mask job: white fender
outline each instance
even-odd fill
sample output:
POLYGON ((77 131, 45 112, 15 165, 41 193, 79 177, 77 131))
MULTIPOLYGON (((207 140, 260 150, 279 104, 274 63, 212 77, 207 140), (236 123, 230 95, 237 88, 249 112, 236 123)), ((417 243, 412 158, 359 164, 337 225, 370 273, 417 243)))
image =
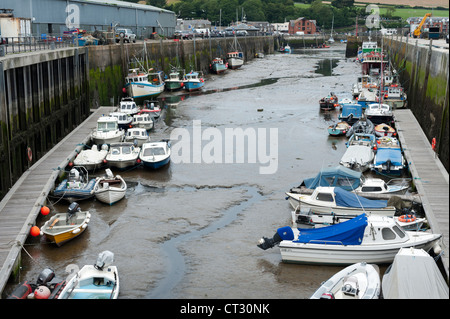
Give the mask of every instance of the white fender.
POLYGON ((81 230, 82 229, 78 228, 74 230, 73 229, 72 234, 76 234, 80 232, 81 230))
POLYGON ((86 223, 81 226, 84 230, 87 226, 87 223, 86 223))

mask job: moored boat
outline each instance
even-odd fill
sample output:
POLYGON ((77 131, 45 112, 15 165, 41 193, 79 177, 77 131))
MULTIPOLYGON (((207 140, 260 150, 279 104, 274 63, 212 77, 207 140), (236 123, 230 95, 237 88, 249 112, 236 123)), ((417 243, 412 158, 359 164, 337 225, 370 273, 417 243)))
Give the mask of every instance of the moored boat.
POLYGON ((329 135, 334 136, 341 136, 346 134, 351 127, 348 123, 344 122, 338 122, 328 127, 328 131, 329 135))
POLYGON ((67 282, 64 288, 57 299, 117 299, 119 294, 119 278, 117 266, 112 265, 114 259, 114 254, 109 251, 103 251, 99 255, 95 264, 93 265, 85 265, 71 278, 67 282))
POLYGON ((184 87, 188 92, 199 90, 204 86, 204 80, 201 74, 198 72, 191 71, 185 75, 184 82, 184 87))
POLYGON ((142 113, 147 113, 153 118, 157 119, 160 117, 161 111, 161 106, 158 100, 145 100, 141 109, 139 113, 144 114, 142 113))
POLYGON ((330 95, 319 100, 319 105, 321 110, 333 110, 339 105, 337 96, 333 93, 331 91, 330 95))
POLYGON ((110 169, 105 170, 106 176, 98 177, 94 189, 94 194, 97 200, 107 204, 112 205, 117 202, 124 198, 127 190, 127 185, 123 178, 119 175, 114 176, 114 175, 110 169))
POLYGON ((98 145, 107 144, 118 142, 122 141, 124 135, 124 131, 119 128, 118 124, 118 120, 116 117, 106 116, 101 116, 97 121, 97 125, 96 129, 92 132, 91 136, 93 143, 98 145))
POLYGON ((150 113, 144 112, 142 113, 141 113, 133 115, 133 122, 132 120, 133 127, 142 128, 147 129, 145 130, 150 130, 154 127, 154 123, 151 116, 150 117, 150 113))
POLYGON ((89 179, 88 175, 88 171, 82 166, 75 166, 71 168, 71 169, 67 178, 60 182, 57 187, 53 190, 52 194, 54 197, 61 198, 70 202, 83 200, 91 198, 94 196, 93 192, 93 188, 95 184, 95 179, 89 179))
POLYGON ((7 299, 56 299, 64 286, 66 282, 65 280, 58 280, 55 276, 55 272, 50 268, 46 268, 42 270, 35 282, 27 280, 20 283, 8 297, 7 299))
POLYGON ((167 79, 165 79, 165 89, 169 91, 174 91, 178 90, 182 88, 184 84, 183 81, 184 74, 184 70, 176 69, 174 68, 169 74, 167 79))
POLYGON ((367 119, 371 120, 375 125, 379 124, 386 123, 391 126, 394 122, 392 108, 390 105, 383 103, 373 103, 368 105, 365 111, 365 115, 367 119))
POLYGON ((125 138, 125 142, 133 143, 135 146, 140 147, 146 142, 149 141, 150 138, 146 129, 144 128, 130 128, 129 130, 128 128, 125 138))
POLYGON ((394 128, 384 123, 382 123, 375 126, 374 129, 375 134, 380 137, 386 136, 391 137, 396 135, 396 132, 394 128))
POLYGON ((170 144, 168 141, 162 141, 158 142, 149 142, 142 145, 141 151, 139 155, 139 159, 141 160, 143 165, 147 168, 156 169, 162 167, 170 162, 170 157, 171 153, 170 144))
POLYGON ((378 299, 380 295, 381 285, 380 275, 378 266, 374 264, 368 264, 365 262, 359 262, 346 267, 321 284, 321 285, 311 297, 310 299, 378 299))
POLYGON ((86 170, 90 171, 98 169, 104 165, 104 161, 106 156, 108 152, 108 146, 105 144, 102 145, 100 151, 95 143, 90 149, 85 149, 80 152, 75 158, 73 162, 74 166, 82 166, 86 168, 86 170))
POLYGON ((138 113, 139 112, 139 108, 132 97, 123 97, 119 103, 119 106, 117 112, 124 113, 130 116, 131 116, 138 113))
POLYGON ((225 72, 228 68, 228 64, 224 62, 225 61, 221 58, 218 57, 213 59, 210 65, 210 68, 213 73, 220 74, 225 73, 225 72))
POLYGON ((341 159, 340 164, 344 166, 358 171, 363 172, 369 169, 372 164, 374 157, 374 149, 376 142, 375 136, 373 134, 369 134, 355 133, 350 138, 347 144, 347 149, 341 159))
POLYGON ((372 168, 375 172, 384 174, 389 175, 401 175, 405 168, 406 162, 403 156, 401 147, 399 141, 393 137, 389 137, 385 136, 377 139, 377 151, 374 157, 372 168))
POLYGON ((122 142, 120 143, 111 144, 109 151, 105 159, 111 167, 115 167, 121 169, 132 167, 139 164, 138 158, 140 150, 140 147, 135 147, 133 143, 127 142, 122 142))
POLYGON ((437 251, 441 249, 440 244, 443 235, 424 232, 415 232, 403 231, 392 217, 362 214, 345 222, 325 227, 312 229, 285 227, 279 228, 273 237, 260 239, 257 246, 264 250, 279 245, 282 261, 285 262, 330 265, 347 265, 360 262, 362 260, 370 264, 392 263, 399 249, 412 247, 426 250, 433 249, 437 251))
POLYGON ((131 125, 132 123, 132 115, 128 114, 130 113, 118 112, 111 112, 109 115, 109 116, 114 117, 116 117, 118 121, 118 125, 119 129, 127 130, 131 125))
POLYGON ((128 74, 125 79, 125 87, 129 96, 135 99, 140 98, 156 97, 161 94, 164 90, 165 84, 162 78, 161 72, 149 72, 153 69, 151 69, 147 72, 141 71, 138 69, 130 69, 128 74))
POLYGON ((77 237, 83 233, 87 227, 91 216, 89 211, 81 211, 78 203, 72 202, 69 207, 67 213, 58 213, 51 217, 41 228, 41 235, 45 235, 47 241, 54 243, 59 247, 68 241, 77 237))

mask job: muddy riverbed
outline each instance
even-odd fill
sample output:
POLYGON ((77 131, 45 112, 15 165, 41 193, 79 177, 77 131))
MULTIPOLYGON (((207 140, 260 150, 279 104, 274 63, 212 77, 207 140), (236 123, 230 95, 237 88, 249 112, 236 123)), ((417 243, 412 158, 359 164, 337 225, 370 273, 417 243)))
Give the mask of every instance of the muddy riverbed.
MULTIPOLYGON (((184 96, 181 92, 162 95, 168 105, 151 135, 152 140, 168 138, 174 129, 184 129, 192 138, 174 162, 156 172, 141 168, 120 172, 129 185, 126 198, 111 207, 94 200, 80 202, 82 209, 90 211, 92 216, 88 229, 84 234, 59 248, 42 242, 40 238, 29 238, 23 254, 22 279, 35 279, 44 267, 51 267, 59 278, 65 278, 65 268, 70 264, 81 266, 94 263, 99 252, 110 249, 114 254, 120 277, 120 299, 170 298, 255 298, 274 299, 309 298, 322 282, 343 267, 298 265, 282 263, 278 247, 264 251, 255 246, 259 238, 272 236, 277 228, 290 224, 291 207, 285 199, 285 191, 300 184, 303 178, 315 175, 321 168, 336 166, 344 152, 346 139, 329 137, 326 127, 337 121, 338 111, 327 113, 320 112, 318 100, 332 91, 340 98, 350 97, 350 89, 361 67, 353 61, 345 59, 345 46, 339 44, 329 49, 294 52, 290 55, 276 54, 247 62, 241 69, 228 71, 223 75, 208 75, 202 92, 184 96), (265 144, 245 143, 244 147, 227 150, 224 145, 227 129, 241 128, 255 134, 258 142, 265 136, 265 144), (195 138, 195 130, 200 130, 206 139, 199 142, 195 138), (215 145, 224 146, 214 148, 214 152, 206 146, 216 136, 215 145), (195 155, 201 150, 200 162, 195 155), (187 160, 182 163, 181 154, 187 160)), ((50 206, 52 213, 66 210, 67 204, 60 202, 50 206)), ((42 225, 49 217, 39 217, 38 226, 42 225)), ((9 285, 5 292, 10 292, 14 285, 9 285)))

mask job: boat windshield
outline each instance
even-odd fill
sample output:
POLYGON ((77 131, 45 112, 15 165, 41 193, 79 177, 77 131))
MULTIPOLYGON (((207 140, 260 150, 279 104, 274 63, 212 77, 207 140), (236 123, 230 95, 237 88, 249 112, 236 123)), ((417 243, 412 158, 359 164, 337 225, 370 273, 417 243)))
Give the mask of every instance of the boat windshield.
POLYGON ((156 147, 152 148, 148 148, 144 150, 144 154, 142 155, 146 156, 161 155, 165 155, 165 151, 163 147, 156 147))
POLYGON ((116 128, 116 123, 114 122, 99 122, 97 128, 98 131, 102 131, 105 132, 109 131, 117 129, 116 128))
POLYGON ((132 151, 131 146, 123 146, 122 149, 122 154, 131 154, 132 151))

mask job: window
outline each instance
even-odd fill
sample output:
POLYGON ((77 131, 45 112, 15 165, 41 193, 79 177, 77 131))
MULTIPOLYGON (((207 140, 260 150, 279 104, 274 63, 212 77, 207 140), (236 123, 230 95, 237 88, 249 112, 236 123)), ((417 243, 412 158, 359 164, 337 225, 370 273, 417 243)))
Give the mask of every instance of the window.
POLYGON ((331 202, 333 202, 333 198, 331 194, 327 193, 319 193, 316 198, 316 200, 331 202))
POLYGON ((370 192, 381 191, 381 187, 375 186, 365 186, 360 189, 364 192, 370 192))
POLYGON ((394 230, 400 238, 401 238, 405 237, 405 234, 403 230, 402 229, 395 225, 393 228, 394 230))
POLYGON ((385 240, 392 240, 396 238, 396 236, 394 232, 389 228, 383 228, 382 231, 382 238, 385 240))

